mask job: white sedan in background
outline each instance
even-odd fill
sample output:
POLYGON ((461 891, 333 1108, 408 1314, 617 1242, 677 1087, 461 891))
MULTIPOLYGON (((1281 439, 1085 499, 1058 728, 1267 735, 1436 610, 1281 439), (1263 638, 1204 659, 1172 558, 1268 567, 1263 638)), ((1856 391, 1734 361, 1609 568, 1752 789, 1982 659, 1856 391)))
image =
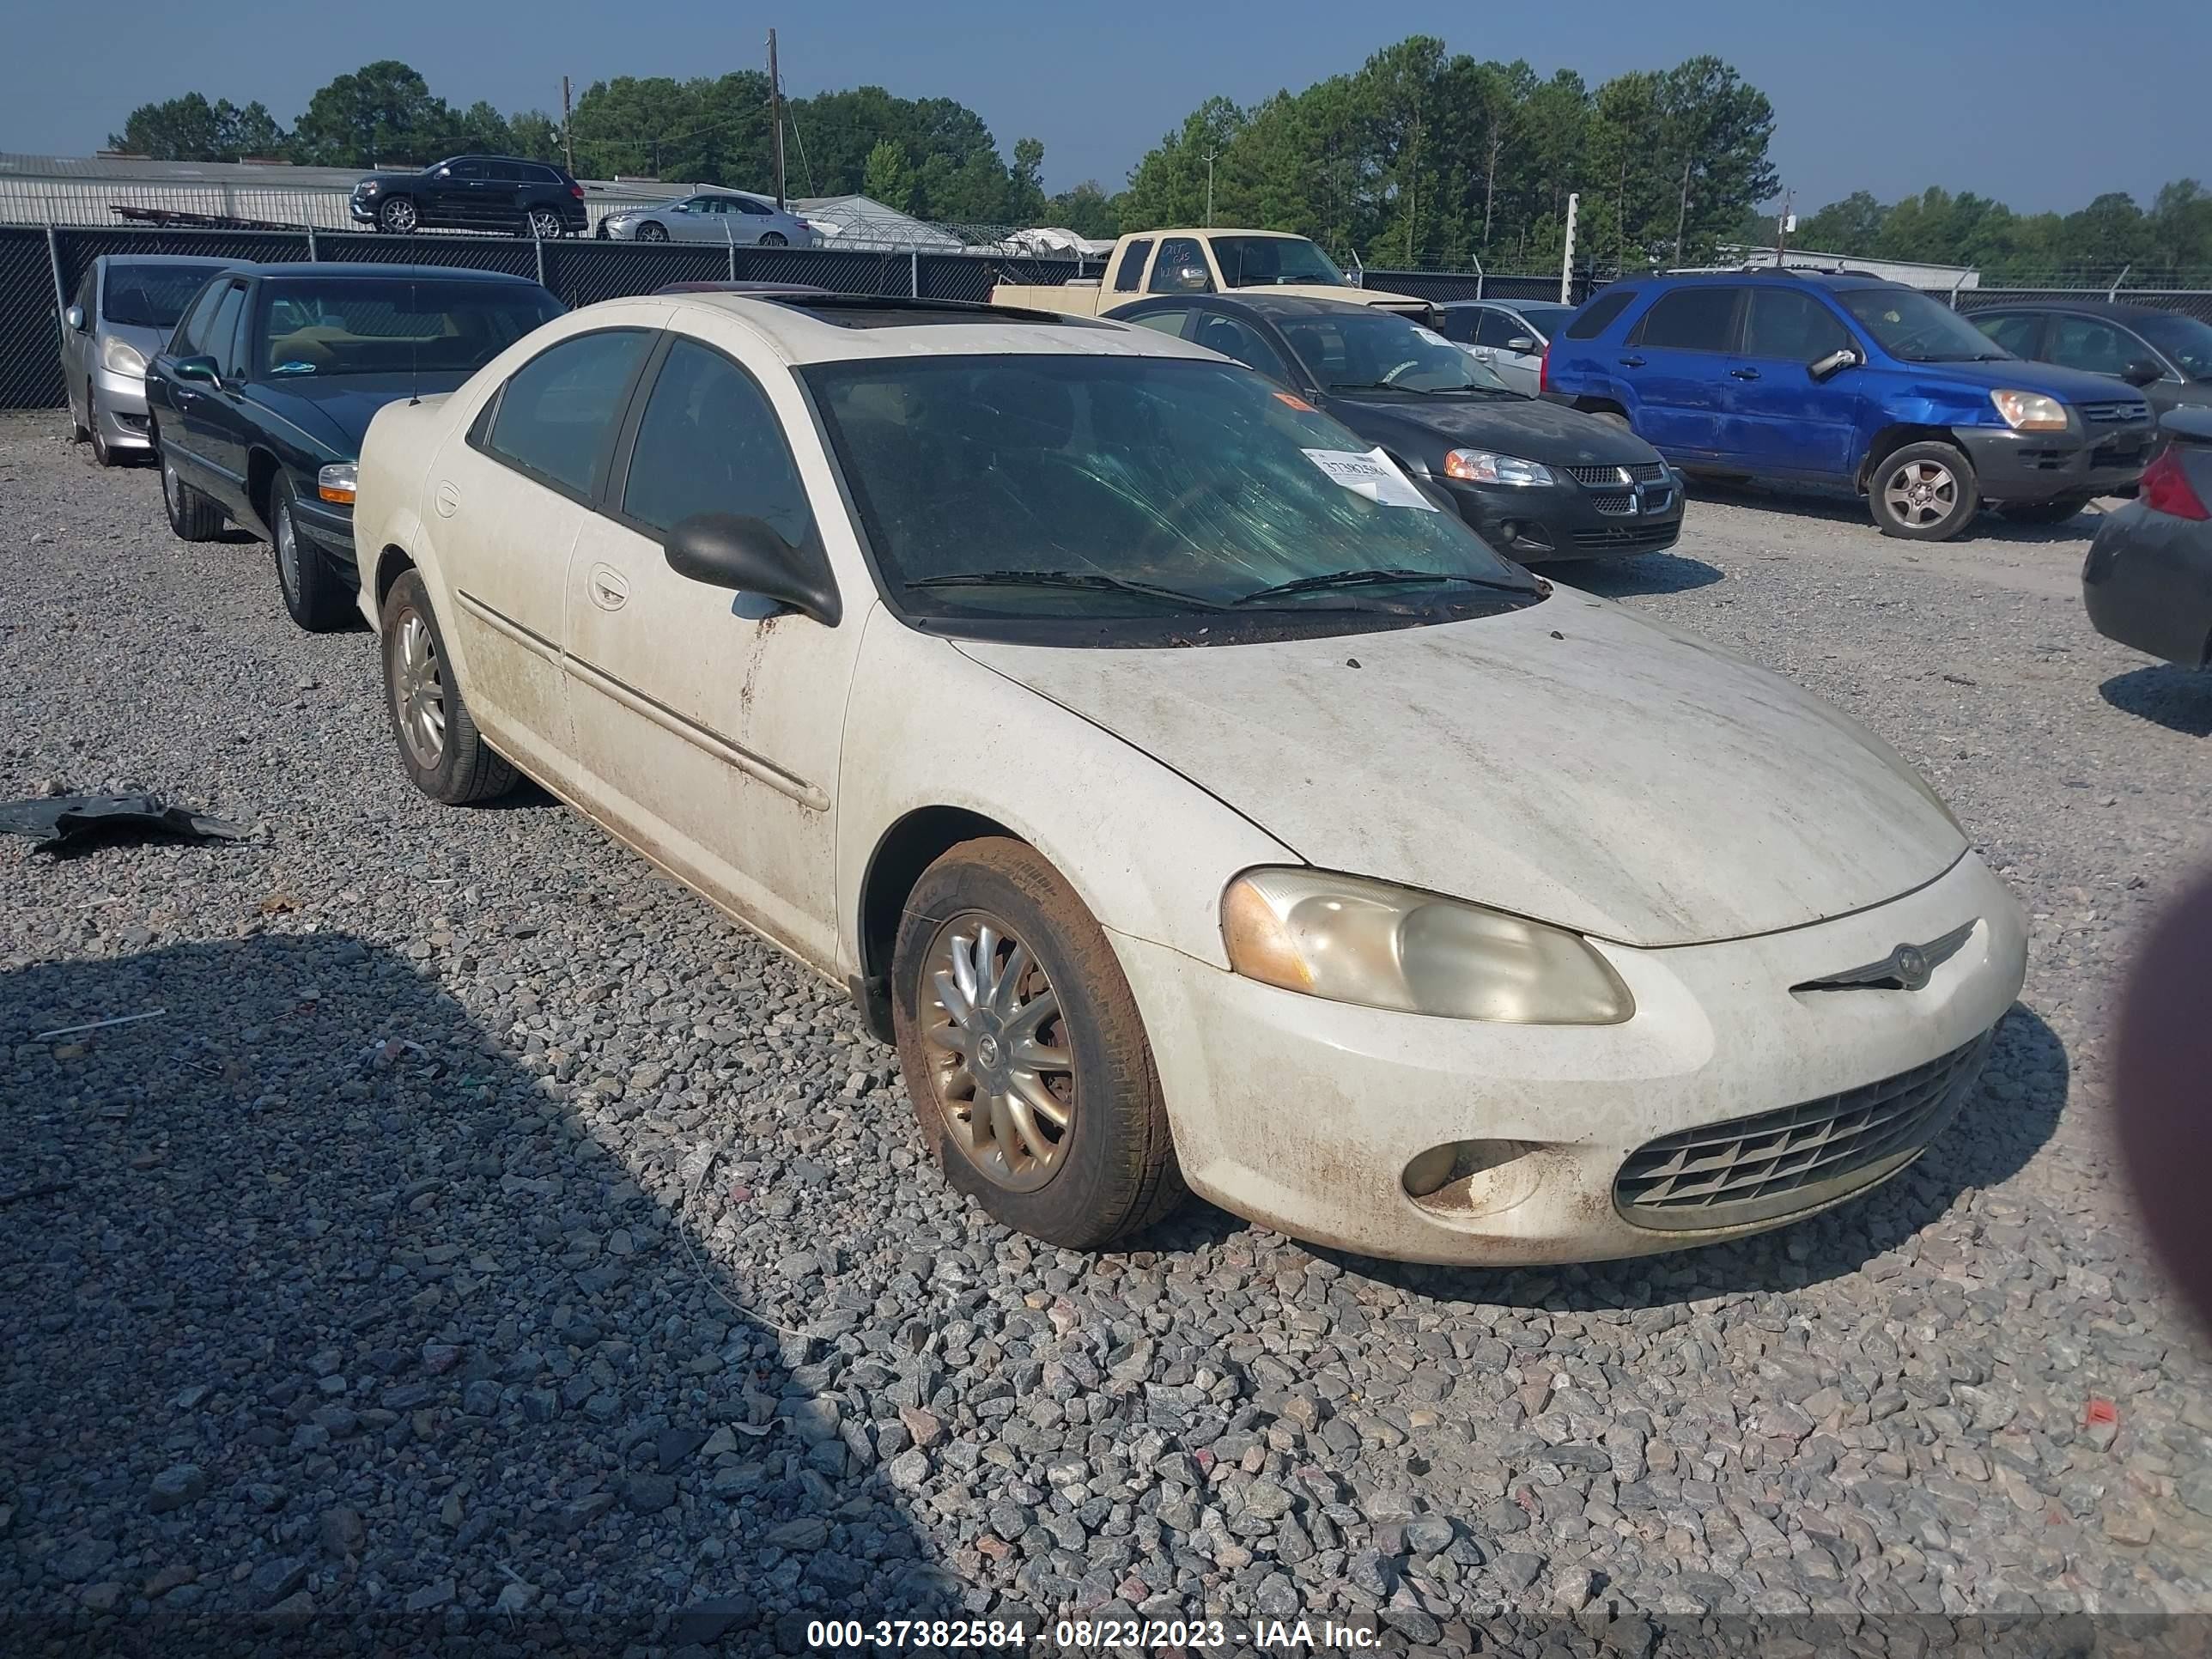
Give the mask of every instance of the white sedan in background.
POLYGON ((714 191, 655 204, 616 210, 603 216, 596 233, 599 238, 649 242, 703 242, 717 245, 809 247, 821 246, 821 234, 805 218, 776 206, 773 200, 735 191, 714 191))
POLYGON ((362 448, 356 517, 363 612, 380 631, 390 718, 404 769, 437 800, 481 801, 527 774, 746 925, 852 991, 872 1029, 895 1043, 926 1143, 950 1179, 1005 1224, 1075 1249, 1104 1246, 1172 1206, 1184 1188, 1294 1236, 1382 1255, 1480 1264, 1620 1256, 1735 1237, 1826 1207, 1903 1168, 1965 1101, 2024 972, 2024 915, 1915 773, 1852 720, 1773 675, 1505 562, 1348 432, 1257 374, 1150 330, 1016 311, 860 297, 694 296, 607 301, 549 323, 449 396, 382 410, 362 448))

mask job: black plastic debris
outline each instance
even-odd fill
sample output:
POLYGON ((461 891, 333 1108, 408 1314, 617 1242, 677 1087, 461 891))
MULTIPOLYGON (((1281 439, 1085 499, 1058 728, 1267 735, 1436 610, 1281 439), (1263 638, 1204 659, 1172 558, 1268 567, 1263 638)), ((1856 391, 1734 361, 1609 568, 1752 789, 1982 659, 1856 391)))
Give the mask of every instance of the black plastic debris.
POLYGON ((246 832, 229 822, 166 803, 159 795, 142 793, 111 795, 70 795, 0 804, 0 830, 34 839, 38 850, 54 851, 72 840, 135 835, 150 831, 195 839, 240 840, 246 832))

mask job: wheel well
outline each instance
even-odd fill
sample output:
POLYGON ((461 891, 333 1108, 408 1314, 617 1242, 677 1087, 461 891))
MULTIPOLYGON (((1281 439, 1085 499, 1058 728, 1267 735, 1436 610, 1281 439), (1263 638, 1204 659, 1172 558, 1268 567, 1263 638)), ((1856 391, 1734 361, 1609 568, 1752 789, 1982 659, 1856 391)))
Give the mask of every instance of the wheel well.
POLYGON ((269 528, 273 536, 273 526, 270 522, 271 493, 280 465, 274 454, 264 449, 256 448, 249 454, 246 484, 247 502, 264 527, 269 528))
MULTIPOLYGON (((1015 832, 981 814, 956 807, 933 806, 912 811, 895 823, 878 842, 863 879, 857 921, 862 979, 881 986, 887 981, 905 900, 923 872, 942 854, 961 842, 988 836, 1012 836, 1015 832)), ((876 1033, 888 1042, 890 1035, 885 1030, 876 1033)))
POLYGON ((395 545, 387 545, 380 553, 375 568, 374 592, 380 613, 391 588, 403 573, 416 568, 414 562, 405 551, 395 545))
POLYGON ((1891 453, 1908 445, 1923 441, 1937 441, 1958 447, 1954 434, 1946 427, 1900 423, 1885 428, 1876 434, 1858 471, 1855 488, 1864 491, 1875 471, 1891 453))
POLYGON ((1579 411, 1589 413, 1613 413, 1626 417, 1627 412, 1623 405, 1614 400, 1593 397, 1583 397, 1577 399, 1573 406, 1579 411))

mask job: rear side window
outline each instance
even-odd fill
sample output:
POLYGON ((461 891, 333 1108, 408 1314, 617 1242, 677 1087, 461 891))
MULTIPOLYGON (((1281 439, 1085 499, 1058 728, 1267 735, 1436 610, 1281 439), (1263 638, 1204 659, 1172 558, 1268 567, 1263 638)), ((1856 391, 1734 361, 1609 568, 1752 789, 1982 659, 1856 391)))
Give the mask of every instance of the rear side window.
POLYGON ((1115 287, 1116 291, 1137 291, 1145 264, 1153 245, 1152 239, 1142 239, 1127 244, 1115 275, 1115 287))
POLYGON ((1587 339, 1597 337, 1637 298, 1638 289, 1613 288, 1607 289, 1589 302, 1577 312, 1564 331, 1565 338, 1587 339))
POLYGON ((2122 374, 2132 362, 2150 357, 2151 354, 2124 330, 2097 318, 2069 314, 2057 318, 2046 354, 2050 361, 2070 368, 2112 375, 2122 374))
POLYGON ((1632 343, 1651 348, 1722 352, 1728 348, 1737 300, 1742 290, 1734 287, 1696 286, 1678 289, 1662 295, 1649 310, 1631 337, 1632 343))
POLYGON ((711 513, 760 518, 794 546, 805 542, 811 530, 811 509, 781 423, 764 392, 744 371, 720 354, 686 338, 673 343, 649 396, 636 434, 622 503, 626 514, 664 533, 687 517, 711 513))
POLYGON ((2027 313, 1997 315, 1975 315, 1972 319, 1977 327, 2002 349, 2021 357, 2033 357, 2038 330, 2042 319, 2039 313, 2027 313))
POLYGON ((171 348, 177 356, 203 355, 210 321, 216 306, 221 303, 228 285, 210 282, 179 324, 171 348))
POLYGON ((1482 311, 1480 307, 1462 307, 1440 309, 1435 326, 1437 331, 1455 343, 1473 344, 1482 311))
POLYGON ((485 446, 492 453, 568 491, 587 497, 596 495, 603 478, 611 434, 623 411, 633 375, 653 337, 642 330, 611 330, 574 337, 550 348, 517 370, 503 391, 485 446))

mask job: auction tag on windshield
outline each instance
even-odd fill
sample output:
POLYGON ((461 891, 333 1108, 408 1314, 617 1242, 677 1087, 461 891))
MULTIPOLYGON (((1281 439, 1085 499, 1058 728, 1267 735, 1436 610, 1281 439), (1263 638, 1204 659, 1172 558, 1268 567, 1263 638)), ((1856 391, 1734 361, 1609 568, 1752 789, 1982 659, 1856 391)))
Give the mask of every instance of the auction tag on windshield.
POLYGON ((1420 325, 1413 325, 1413 332, 1425 342, 1434 345, 1450 348, 1451 343, 1443 337, 1420 325))
POLYGON ((1434 512, 1437 509, 1379 447, 1366 453, 1309 448, 1303 452, 1320 471, 1344 487, 1383 506, 1409 507, 1434 512))

